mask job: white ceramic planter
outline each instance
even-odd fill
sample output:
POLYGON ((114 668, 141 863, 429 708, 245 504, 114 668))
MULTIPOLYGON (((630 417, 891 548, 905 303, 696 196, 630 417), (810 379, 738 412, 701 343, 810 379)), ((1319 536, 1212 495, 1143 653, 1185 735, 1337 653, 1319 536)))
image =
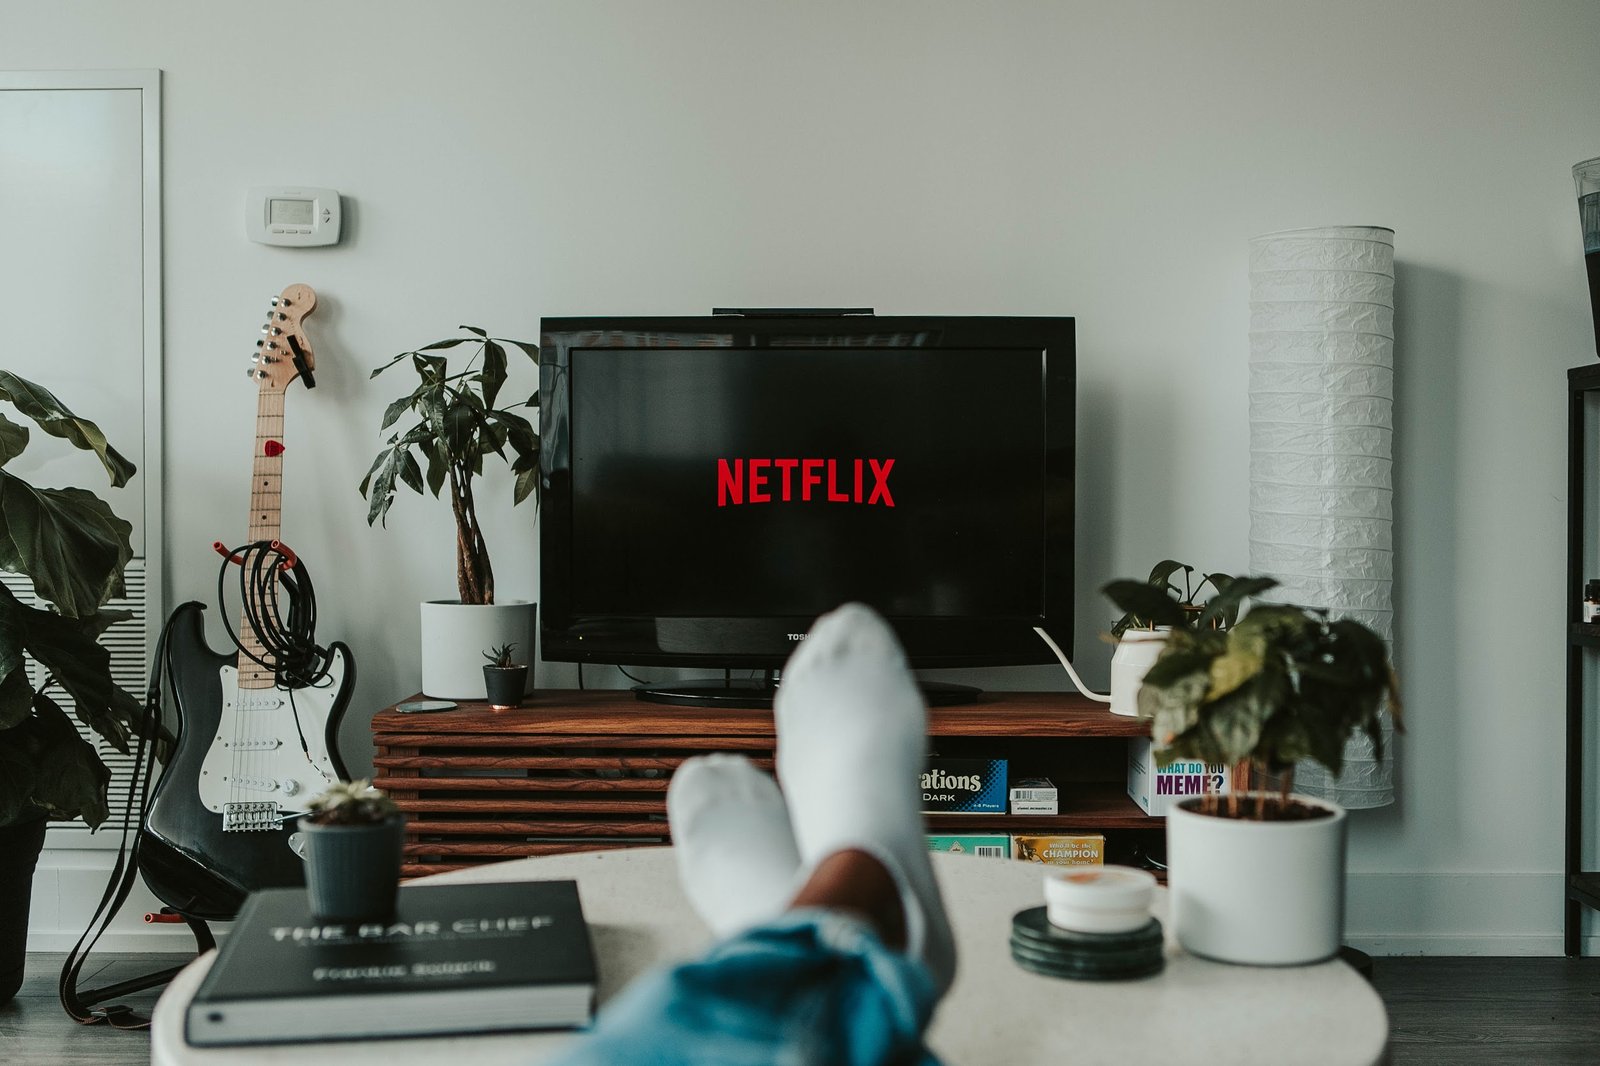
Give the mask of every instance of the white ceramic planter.
POLYGON ((1154 630, 1130 629, 1122 633, 1111 661, 1111 681, 1109 710, 1115 714, 1134 717, 1138 715, 1138 697, 1144 676, 1154 664, 1167 643, 1169 631, 1165 629, 1154 630))
MULTIPOLYGON (((1260 965, 1299 965, 1331 958, 1341 945, 1344 900, 1346 812, 1334 803, 1297 795, 1296 800, 1331 811, 1330 817, 1292 822, 1264 822, 1208 816, 1185 809, 1192 800, 1174 807, 1168 814, 1167 829, 1171 920, 1179 942, 1190 953, 1219 961, 1260 965)), ((1254 793, 1245 793, 1240 802, 1253 802, 1254 793)))
MULTIPOLYGON (((429 697, 456 700, 485 700, 484 652, 502 644, 516 644, 514 654, 519 661, 531 663, 535 650, 536 604, 528 601, 507 601, 489 605, 464 605, 455 600, 422 602, 421 607, 421 642, 422 692, 429 697)), ((529 670, 530 685, 536 671, 529 670)))

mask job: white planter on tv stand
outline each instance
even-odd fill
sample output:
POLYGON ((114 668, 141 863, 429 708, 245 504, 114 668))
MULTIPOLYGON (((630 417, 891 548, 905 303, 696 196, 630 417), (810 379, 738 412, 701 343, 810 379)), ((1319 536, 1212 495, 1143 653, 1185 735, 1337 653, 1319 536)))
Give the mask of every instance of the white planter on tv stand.
POLYGON ((1153 630, 1131 628, 1122 633, 1111 661, 1109 711, 1115 715, 1138 717, 1138 698, 1144 676, 1154 664, 1166 646, 1171 631, 1166 628, 1153 630))
MULTIPOLYGON (((440 600, 421 603, 421 643, 422 693, 432 698, 459 700, 482 700, 486 698, 483 653, 503 644, 514 644, 513 658, 518 662, 531 663, 535 650, 536 602, 516 600, 501 601, 491 605, 465 605, 456 600, 440 600)), ((529 670, 530 688, 536 672, 529 670)))

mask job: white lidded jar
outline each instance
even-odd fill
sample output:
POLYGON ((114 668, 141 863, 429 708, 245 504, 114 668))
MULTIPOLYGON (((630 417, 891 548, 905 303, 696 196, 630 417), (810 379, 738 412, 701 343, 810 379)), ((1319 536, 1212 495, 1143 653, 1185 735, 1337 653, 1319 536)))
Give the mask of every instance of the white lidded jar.
POLYGON ((1044 880, 1047 916, 1051 925, 1075 932, 1104 934, 1128 932, 1142 928, 1150 922, 1150 908, 1156 885, 1155 877, 1147 871, 1129 867, 1113 866, 1066 868, 1051 871, 1044 880))

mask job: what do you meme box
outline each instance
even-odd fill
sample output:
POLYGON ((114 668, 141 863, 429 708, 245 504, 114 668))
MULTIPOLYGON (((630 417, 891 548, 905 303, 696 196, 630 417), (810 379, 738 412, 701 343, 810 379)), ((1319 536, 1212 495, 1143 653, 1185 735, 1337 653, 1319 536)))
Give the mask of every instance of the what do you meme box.
POLYGON ((1129 741, 1128 752, 1127 794, 1148 815, 1165 817, 1180 800, 1208 793, 1221 793, 1229 787, 1230 771, 1225 765, 1188 760, 1177 760, 1164 764, 1157 761, 1153 742, 1148 738, 1135 738, 1129 741))

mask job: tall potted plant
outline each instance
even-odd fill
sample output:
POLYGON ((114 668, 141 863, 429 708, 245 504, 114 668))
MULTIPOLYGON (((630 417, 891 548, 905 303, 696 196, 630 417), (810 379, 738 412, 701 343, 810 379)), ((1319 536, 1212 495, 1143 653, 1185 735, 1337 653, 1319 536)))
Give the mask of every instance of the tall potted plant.
POLYGON ((1243 599, 1270 586, 1257 578, 1237 580, 1220 572, 1198 574, 1191 565, 1167 558, 1153 567, 1146 582, 1124 579, 1111 582, 1100 591, 1124 612, 1110 632, 1117 645, 1111 664, 1110 712, 1127 716, 1138 716, 1138 692, 1143 678, 1167 644, 1169 634, 1175 629, 1225 629, 1234 623, 1243 599), (1210 598, 1202 598, 1208 584, 1212 590, 1210 598))
MULTIPOLYGON (((1366 733, 1382 758, 1379 713, 1386 701, 1399 726, 1400 704, 1394 671, 1383 639, 1360 622, 1290 605, 1261 604, 1228 630, 1174 630, 1162 655, 1145 676, 1139 699, 1141 713, 1152 720, 1158 755, 1240 767, 1226 796, 1208 794, 1178 803, 1167 819, 1172 917, 1178 940, 1192 953, 1224 961, 1268 965, 1304 964, 1333 956, 1342 938, 1346 813, 1336 804, 1291 793, 1294 765, 1309 758, 1339 772, 1346 740, 1358 729, 1366 733), (1239 778, 1271 775, 1279 788, 1238 791, 1239 778)), ((1240 579, 1270 587, 1271 579, 1240 579)))
MULTIPOLYGON (((75 717, 124 754, 143 717, 140 701, 114 684, 108 651, 96 641, 106 628, 130 614, 104 608, 109 599, 123 594, 123 570, 132 556, 131 527, 94 494, 81 488, 38 489, 7 468, 30 444, 29 428, 0 415, 0 570, 25 576, 48 609, 26 605, 0 583, 0 1004, 10 1000, 21 985, 32 877, 44 839, 46 820, 82 818, 94 829, 107 818, 110 772, 91 744, 84 740, 57 699, 63 693, 72 700, 75 717), (37 685, 27 670, 33 663, 37 685)), ((96 455, 114 487, 121 487, 135 474, 135 466, 113 449, 95 423, 76 416, 49 391, 6 371, 0 371, 0 397, 46 433, 96 455)))
POLYGON ((447 485, 456 528, 455 550, 458 598, 422 603, 422 688, 428 696, 456 699, 483 699, 486 693, 478 655, 484 647, 508 644, 534 648, 536 605, 530 601, 497 599, 493 568, 478 516, 473 481, 483 473, 485 457, 496 456, 510 465, 514 477, 513 506, 534 495, 537 503, 540 440, 534 425, 516 410, 538 408, 537 390, 525 401, 496 407, 508 376, 508 346, 516 348, 537 365, 539 348, 531 343, 493 338, 477 326, 462 326, 468 336, 449 338, 399 355, 372 371, 373 378, 404 362, 420 379, 413 390, 388 405, 379 432, 386 432, 409 413, 419 419, 412 427, 391 433, 359 487, 369 501, 368 524, 384 523, 399 485, 438 497, 447 485), (456 369, 442 352, 465 345, 471 349, 467 359, 456 369))

